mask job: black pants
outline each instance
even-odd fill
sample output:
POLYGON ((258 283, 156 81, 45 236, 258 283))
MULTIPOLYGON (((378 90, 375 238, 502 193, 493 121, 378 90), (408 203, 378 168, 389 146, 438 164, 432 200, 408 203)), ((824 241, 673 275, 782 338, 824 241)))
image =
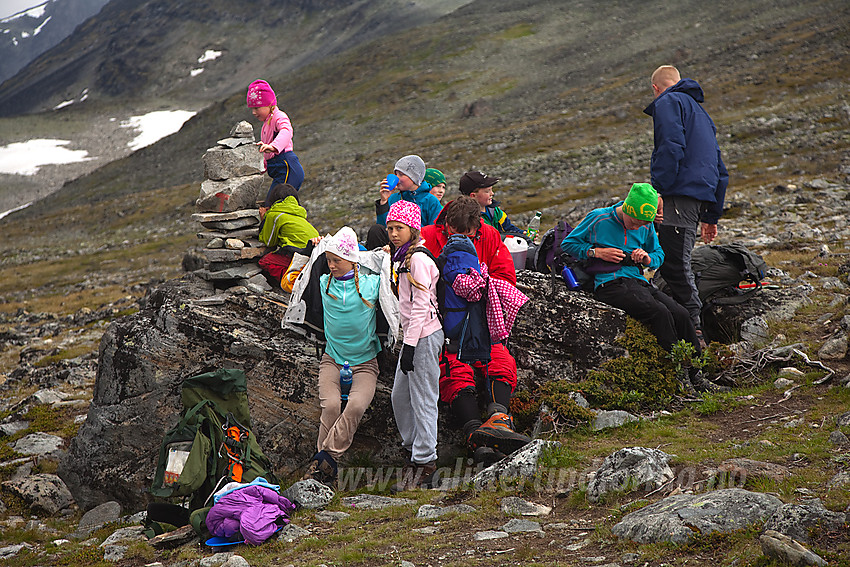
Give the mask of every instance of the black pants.
POLYGON ((693 323, 696 328, 701 328, 701 310, 702 306, 691 265, 691 257, 696 241, 696 228, 690 228, 662 225, 656 227, 660 244, 664 252, 664 261, 659 270, 661 276, 667 284, 673 298, 688 311, 693 323))
POLYGON ((597 286, 594 293, 597 300, 618 308, 648 326, 652 334, 656 336, 661 347, 670 352, 673 344, 682 339, 695 346, 697 354, 701 354, 701 350, 694 326, 687 310, 670 297, 642 279, 623 277, 597 286))

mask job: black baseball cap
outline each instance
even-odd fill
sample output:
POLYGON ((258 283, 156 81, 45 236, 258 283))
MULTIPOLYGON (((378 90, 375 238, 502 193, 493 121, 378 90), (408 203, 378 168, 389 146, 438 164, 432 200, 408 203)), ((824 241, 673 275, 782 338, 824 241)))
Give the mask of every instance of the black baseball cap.
POLYGON ((494 185, 499 181, 499 177, 490 177, 479 171, 468 171, 460 178, 459 187, 460 192, 466 196, 479 189, 490 187, 494 185))

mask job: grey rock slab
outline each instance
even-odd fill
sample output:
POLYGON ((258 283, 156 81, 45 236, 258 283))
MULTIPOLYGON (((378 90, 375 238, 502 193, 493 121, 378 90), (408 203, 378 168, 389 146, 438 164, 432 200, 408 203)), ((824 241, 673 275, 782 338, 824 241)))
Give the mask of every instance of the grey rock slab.
POLYGON ((426 526, 421 528, 415 528, 411 530, 412 532, 419 533, 427 535, 431 535, 435 534, 439 532, 439 528, 435 526, 426 526))
POLYGON ((723 461, 717 469, 718 472, 731 475, 742 482, 749 477, 764 477, 780 481, 789 476, 790 472, 788 468, 782 465, 745 458, 734 458, 723 461))
POLYGON ((504 531, 487 530, 474 533, 474 541, 485 541, 504 538, 509 537, 508 533, 504 531))
POLYGON ((833 512, 825 508, 820 499, 815 498, 799 504, 788 503, 781 506, 765 523, 764 531, 772 530, 786 535, 804 544, 810 543, 810 533, 818 530, 829 531, 840 530, 844 525, 846 518, 845 513, 833 512))
POLYGON ((0 424, 0 435, 5 436, 11 436, 15 434, 28 428, 30 423, 26 421, 14 421, 8 423, 0 424))
POLYGON ((500 502, 500 506, 503 513, 507 515, 533 516, 537 517, 541 516, 545 516, 551 513, 552 508, 544 505, 531 502, 518 497, 511 496, 503 498, 500 502))
POLYGON ((42 456, 54 453, 62 447, 64 440, 60 437, 41 432, 37 432, 28 435, 15 442, 12 446, 16 452, 26 455, 37 455, 42 456))
POLYGON ((103 555, 105 561, 116 563, 123 560, 129 548, 128 546, 120 544, 111 544, 109 545, 103 546, 103 555))
POLYGON ((555 442, 536 439, 521 449, 508 456, 508 457, 481 471, 471 478, 471 483, 479 490, 497 484, 501 479, 528 478, 535 474, 541 451, 550 444, 559 445, 555 442))
POLYGON ((35 547, 28 543, 22 543, 20 544, 11 545, 0 548, 0 559, 7 559, 15 556, 21 551, 25 549, 32 549, 35 547))
POLYGON ((313 479, 309 479, 296 482, 288 488, 281 492, 282 496, 304 508, 309 509, 321 509, 328 505, 334 497, 335 494, 332 488, 313 479))
MULTIPOLYGON (((256 211, 257 201, 265 197, 266 189, 266 177, 263 173, 253 175, 247 175, 221 180, 206 179, 202 182, 199 197, 195 202, 197 210, 209 212, 227 212, 254 208, 256 211)), ((225 224, 215 225, 215 223, 202 223, 207 228, 229 228, 225 224)), ((231 228, 241 228, 247 225, 242 224, 231 228)))
POLYGON ((125 542, 146 541, 147 539, 144 533, 144 526, 130 526, 128 527, 120 528, 107 537, 100 545, 100 547, 104 547, 115 544, 125 542))
POLYGON ((462 514, 476 512, 475 508, 466 504, 459 504, 443 507, 431 505, 421 505, 417 512, 416 518, 423 519, 435 519, 447 514, 455 513, 462 514))
POLYGON ((234 555, 223 563, 221 567, 251 567, 250 563, 246 559, 239 555, 234 555))
POLYGON ((797 379, 803 378, 805 375, 805 373, 798 369, 794 367, 782 367, 778 373, 778 377, 782 377, 787 378, 792 380, 797 379))
POLYGON ((850 441, 850 440, 842 431, 836 430, 831 433, 829 437, 830 443, 835 446, 840 446, 847 445, 850 441))
MULTIPOLYGON (((238 279, 248 279, 257 274, 262 270, 255 264, 251 264, 208 273, 205 279, 208 279, 212 281, 238 279)), ((205 277, 202 273, 201 277, 205 277)))
POLYGON ((323 510, 316 513, 316 520, 318 521, 334 523, 348 518, 351 516, 348 513, 339 511, 325 511, 323 510))
POLYGON ((518 518, 513 518, 502 526, 502 531, 509 533, 516 533, 533 532, 541 534, 544 533, 540 523, 530 520, 518 518))
POLYGON ((805 566, 809 565, 826 566, 827 562, 822 558, 793 539, 788 536, 772 530, 769 530, 760 536, 759 540, 761 544, 763 554, 767 557, 776 560, 783 564, 797 566, 805 566))
POLYGON ((4 487, 25 500, 32 509, 42 511, 52 515, 70 506, 73 502, 73 497, 62 479, 53 474, 38 474, 28 476, 18 480, 11 480, 3 483, 4 487))
POLYGON ((243 176, 263 174, 263 157, 254 145, 241 144, 234 147, 217 147, 209 148, 203 156, 204 170, 205 179, 220 181, 243 176))
POLYGON ((631 488, 639 487, 645 490, 653 490, 660 487, 675 477, 668 463, 673 456, 657 449, 638 447, 622 448, 605 458, 602 465, 597 471, 588 485, 586 495, 587 499, 591 502, 597 502, 607 494, 614 492, 623 492, 631 488))
POLYGON ((839 415, 835 417, 835 422, 838 427, 850 427, 850 411, 844 413, 839 415))
POLYGON ((115 501, 108 501, 90 510, 84 514, 79 523, 74 537, 81 539, 87 536, 93 531, 106 524, 117 521, 121 516, 121 505, 115 501))
POLYGON ((223 248, 217 249, 205 248, 200 252, 209 262, 233 262, 241 260, 247 260, 259 257, 265 254, 267 250, 263 247, 254 248, 250 247, 239 248, 241 249, 223 248))
POLYGON ((366 494, 361 494, 353 496, 341 498, 341 503, 343 507, 350 507, 356 509, 383 509, 396 506, 411 505, 416 503, 414 500, 405 498, 394 498, 376 495, 366 494))
POLYGON ((237 148, 237 147, 250 144, 253 148, 254 142, 252 139, 229 137, 216 141, 217 145, 228 148, 237 148))
POLYGON ((278 539, 288 542, 291 542, 307 536, 311 534, 311 531, 291 523, 285 526, 279 531, 278 539))
POLYGON ((682 494, 671 496, 627 515, 611 529, 614 536, 640 543, 652 543, 664 541, 679 544, 685 543, 696 533, 706 534, 715 532, 724 533, 745 528, 769 518, 783 503, 775 496, 734 488, 694 495, 682 494))
POLYGON ((27 404, 44 405, 54 405, 69 398, 69 394, 50 389, 43 390, 40 390, 31 395, 27 400, 27 404))
POLYGON ((604 410, 597 412, 592 425, 593 431, 598 431, 609 428, 618 427, 630 422, 639 421, 639 418, 628 412, 621 410, 604 410))
POLYGON ((236 554, 233 552, 218 552, 211 556, 201 558, 199 563, 199 567, 219 567, 228 560, 236 554))
POLYGON ((848 339, 846 331, 842 330, 826 341, 818 351, 818 357, 822 360, 841 360, 847 355, 848 347, 848 339))
MULTIPOLYGON (((192 219, 203 224, 206 223, 230 221, 248 218, 253 219, 252 224, 259 224, 259 212, 255 205, 249 208, 225 212, 201 212, 190 215, 192 219)), ((217 236, 226 237, 221 235, 217 234, 217 236)))

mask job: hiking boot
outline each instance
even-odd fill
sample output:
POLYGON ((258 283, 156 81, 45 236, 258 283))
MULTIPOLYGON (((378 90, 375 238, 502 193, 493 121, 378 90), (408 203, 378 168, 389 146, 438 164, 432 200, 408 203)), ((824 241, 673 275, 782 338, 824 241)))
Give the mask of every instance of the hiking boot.
POLYGON ((532 440, 528 437, 515 432, 511 416, 505 413, 496 412, 487 421, 470 434, 467 443, 473 451, 481 447, 489 447, 505 454, 510 454, 526 445, 532 440))
POLYGON ((505 454, 490 447, 482 446, 475 449, 473 453, 473 461, 476 463, 482 463, 485 468, 488 467, 505 458, 505 454))
POLYGON ((409 463, 402 469, 401 476, 398 482, 391 486, 390 490, 394 493, 411 490, 432 488, 435 480, 434 476, 437 469, 435 460, 424 464, 409 463))
POLYGON ((335 490, 336 490, 337 473, 332 463, 328 460, 331 457, 324 458, 318 453, 311 462, 307 470, 301 480, 306 480, 313 479, 335 490))
POLYGON ((716 384, 707 379, 703 376, 702 372, 698 372, 695 376, 690 377, 690 381, 694 390, 698 393, 713 393, 726 392, 730 390, 730 388, 716 384))

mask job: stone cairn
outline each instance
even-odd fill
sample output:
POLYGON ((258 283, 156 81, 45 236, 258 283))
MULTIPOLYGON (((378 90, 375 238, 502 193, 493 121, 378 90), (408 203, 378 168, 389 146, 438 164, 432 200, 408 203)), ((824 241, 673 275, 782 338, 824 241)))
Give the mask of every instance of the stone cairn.
POLYGON ((244 120, 232 127, 229 137, 218 141, 216 146, 207 150, 204 156, 204 179, 196 205, 198 212, 191 216, 203 226, 197 237, 207 242, 201 253, 205 259, 203 268, 193 271, 196 275, 213 283, 216 289, 235 292, 240 286, 259 294, 272 289, 261 272, 258 261, 268 250, 258 239, 260 222, 258 204, 265 197, 267 184, 263 169, 263 160, 255 145, 253 126, 244 120))

